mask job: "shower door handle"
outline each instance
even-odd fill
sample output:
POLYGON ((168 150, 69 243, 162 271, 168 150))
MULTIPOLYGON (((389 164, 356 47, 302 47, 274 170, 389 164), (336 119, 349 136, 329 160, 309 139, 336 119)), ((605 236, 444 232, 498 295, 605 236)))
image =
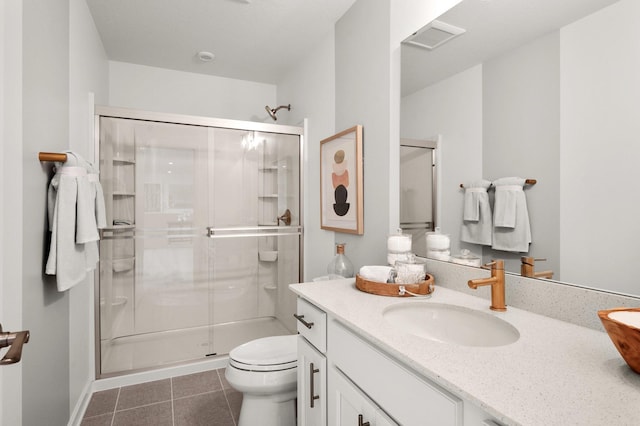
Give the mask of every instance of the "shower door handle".
POLYGON ((304 315, 293 314, 294 317, 303 324, 306 328, 310 329, 313 327, 314 323, 312 322, 308 322, 303 319, 304 317, 304 315))
POLYGON ((320 370, 316 368, 314 368, 314 364, 312 361, 310 364, 309 384, 310 382, 310 408, 314 408, 314 401, 320 398, 320 396, 318 395, 314 395, 315 384, 314 381, 314 374, 319 372, 320 370))

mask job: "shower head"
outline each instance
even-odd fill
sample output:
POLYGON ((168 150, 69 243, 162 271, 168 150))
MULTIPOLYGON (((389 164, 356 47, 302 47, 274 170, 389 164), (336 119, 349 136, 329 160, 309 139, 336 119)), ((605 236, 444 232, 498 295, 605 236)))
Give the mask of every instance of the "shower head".
POLYGON ((290 104, 288 105, 282 105, 277 107, 277 108, 272 109, 268 106, 269 105, 265 106, 265 109, 274 121, 278 120, 277 119, 276 115, 277 111, 283 108, 285 108, 289 111, 291 110, 291 106, 290 104))

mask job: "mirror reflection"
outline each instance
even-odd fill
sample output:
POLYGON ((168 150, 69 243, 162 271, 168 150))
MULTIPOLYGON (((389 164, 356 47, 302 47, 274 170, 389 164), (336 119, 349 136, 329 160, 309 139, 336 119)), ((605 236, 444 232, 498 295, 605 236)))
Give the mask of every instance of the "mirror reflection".
MULTIPOLYGON (((640 287, 632 275, 635 238, 640 235, 640 223, 636 216, 640 203, 640 194, 632 188, 640 176, 637 160, 640 156, 640 145, 634 142, 640 128, 637 112, 640 108, 640 51, 636 42, 640 37, 640 3, 634 0, 570 1, 537 1, 534 8, 527 0, 465 0, 436 20, 464 29, 464 33, 431 50, 407 44, 402 45, 401 137, 419 139, 439 138, 440 173, 437 186, 439 212, 436 226, 451 237, 451 255, 459 254, 464 248, 488 261, 493 258, 504 258, 507 271, 520 274, 523 267, 522 257, 530 258, 523 264, 545 279, 552 275, 553 280, 639 296, 640 287), (492 182, 505 177, 536 179, 536 185, 525 185, 524 190, 531 227, 531 242, 527 251, 492 250, 491 246, 462 242, 460 236, 463 215, 464 191, 459 185, 484 179, 492 182)), ((493 207, 495 190, 490 188, 488 194, 493 207)))

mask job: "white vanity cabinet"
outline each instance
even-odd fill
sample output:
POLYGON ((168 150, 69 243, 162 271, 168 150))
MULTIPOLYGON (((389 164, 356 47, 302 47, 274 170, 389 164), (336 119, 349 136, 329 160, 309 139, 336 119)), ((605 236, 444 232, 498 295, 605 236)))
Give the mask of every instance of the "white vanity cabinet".
POLYGON ((298 298, 297 312, 299 337, 298 352, 298 426, 330 425, 335 426, 381 426, 398 425, 472 426, 499 425, 490 421, 491 417, 472 403, 466 403, 458 397, 414 372, 382 351, 334 318, 303 298, 298 298))
POLYGON ((370 399, 340 371, 335 367, 331 367, 328 374, 329 416, 329 424, 337 426, 392 426, 397 424, 392 420, 370 399))
POLYGON ((326 313, 304 300, 299 298, 297 302, 297 312, 296 312, 298 336, 298 426, 327 426, 327 401, 326 397, 327 381, 327 366, 325 354, 326 350, 326 313))
MULTIPOLYGON (((335 319, 329 319, 327 328, 328 342, 328 357, 331 365, 342 371, 347 378, 360 389, 400 425, 463 426, 463 403, 459 398, 431 383, 420 378, 358 336, 335 319)), ((331 417, 335 409, 332 405, 335 400, 332 396, 329 400, 329 416, 331 417)), ((329 388, 334 388, 330 378, 329 388)))

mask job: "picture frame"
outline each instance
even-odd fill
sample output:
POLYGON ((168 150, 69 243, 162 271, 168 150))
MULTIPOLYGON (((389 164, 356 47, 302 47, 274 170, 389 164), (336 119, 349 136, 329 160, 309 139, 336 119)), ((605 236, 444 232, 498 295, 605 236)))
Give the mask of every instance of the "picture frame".
POLYGON ((320 141, 320 187, 321 229, 360 235, 364 234, 363 173, 363 125, 356 125, 320 141))

